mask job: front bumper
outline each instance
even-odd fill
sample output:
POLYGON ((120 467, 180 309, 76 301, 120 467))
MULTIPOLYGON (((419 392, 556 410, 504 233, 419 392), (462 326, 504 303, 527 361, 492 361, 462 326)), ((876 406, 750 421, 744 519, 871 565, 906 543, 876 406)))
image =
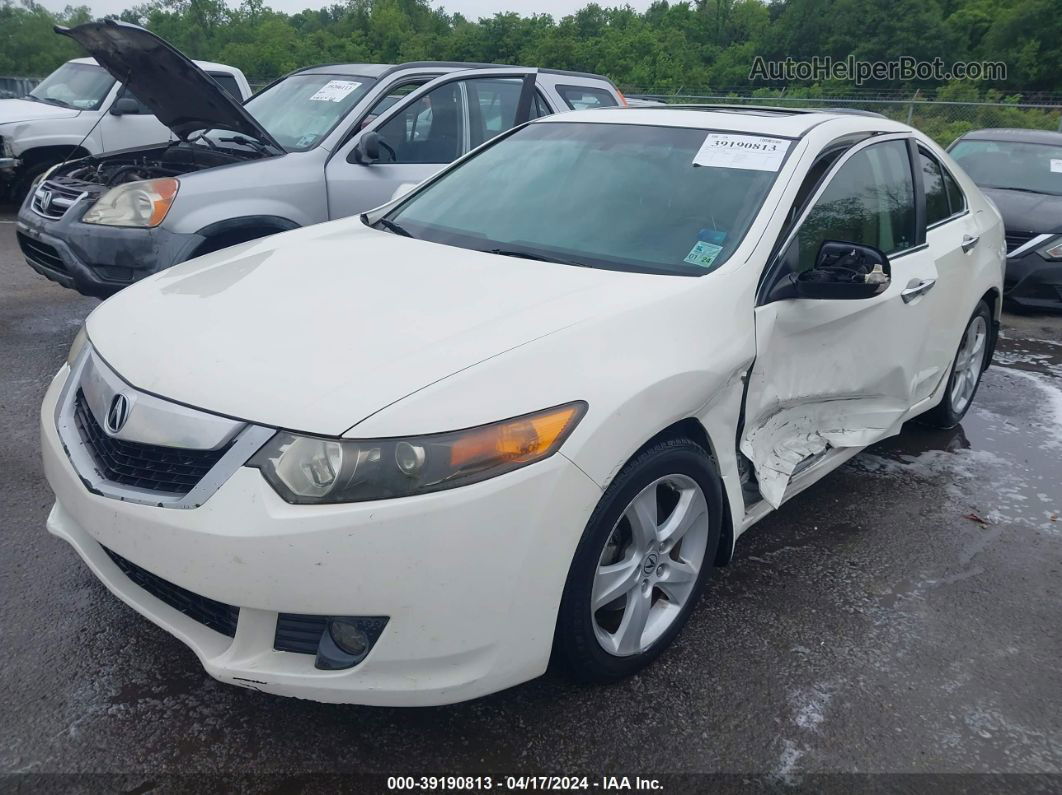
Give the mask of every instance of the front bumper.
POLYGON ((1006 271, 1004 285, 1004 302, 1011 307, 1031 311, 1041 311, 1062 312, 1062 262, 1051 262, 1044 259, 1034 250, 1030 250, 1016 257, 1008 257, 1006 261, 1006 271))
POLYGON ((545 671, 551 650, 557 609, 576 546, 601 490, 562 455, 471 486, 410 498, 343 505, 297 506, 283 502, 255 469, 243 467, 198 509, 180 510, 133 504, 89 493, 73 469, 54 427, 55 404, 70 369, 64 366, 48 390, 41 413, 44 470, 57 499, 46 524, 50 532, 68 541, 113 594, 191 647, 211 676, 228 683, 272 693, 329 702, 401 706, 445 704, 481 696, 536 677, 545 671), (389 616, 384 632, 364 662, 346 671, 317 671, 312 655, 273 650, 278 612, 320 615, 389 616), (212 630, 133 583, 103 548, 192 593, 240 608, 234 638, 212 630))
POLYGON ((60 218, 55 219, 41 216, 31 208, 31 194, 25 200, 18 214, 16 232, 26 262, 32 269, 51 280, 86 295, 105 298, 138 280, 187 259, 204 239, 196 234, 177 234, 160 227, 146 229, 85 224, 79 221, 90 205, 83 200, 74 205, 60 218))

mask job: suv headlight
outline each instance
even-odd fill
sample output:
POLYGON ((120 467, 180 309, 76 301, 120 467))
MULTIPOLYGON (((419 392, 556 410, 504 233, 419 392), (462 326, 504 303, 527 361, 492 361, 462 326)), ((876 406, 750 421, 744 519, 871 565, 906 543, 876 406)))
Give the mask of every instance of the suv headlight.
POLYGON ((352 440, 306 436, 280 431, 249 460, 248 466, 257 467, 280 496, 289 503, 302 504, 338 503, 395 498, 449 489, 494 477, 546 458, 557 451, 585 413, 587 403, 579 401, 495 423, 458 431, 412 437, 369 440, 352 440))
POLYGON ((178 192, 180 182, 174 178, 157 179, 127 183, 110 189, 98 199, 82 218, 84 223, 129 227, 156 227, 164 220, 178 192))

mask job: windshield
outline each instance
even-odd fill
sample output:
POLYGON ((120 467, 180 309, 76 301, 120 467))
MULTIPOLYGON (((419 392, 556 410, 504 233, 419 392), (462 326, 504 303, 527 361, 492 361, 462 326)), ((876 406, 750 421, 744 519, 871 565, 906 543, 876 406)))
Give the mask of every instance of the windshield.
POLYGON ((694 165, 694 160, 709 134, 708 130, 600 123, 550 122, 531 124, 476 155, 419 192, 380 222, 384 228, 440 243, 503 254, 611 269, 682 275, 701 275, 721 265, 740 244, 773 182, 776 170, 694 165))
POLYGON ((1062 195, 1062 146, 1032 143, 968 139, 957 142, 949 153, 979 186, 987 188, 1015 189, 1053 195, 1062 195))
POLYGON ((375 79, 359 76, 320 74, 298 74, 285 79, 247 101, 244 108, 288 151, 304 151, 316 146, 357 103, 373 85, 375 79))
POLYGON ((60 67, 46 78, 30 92, 29 97, 50 104, 82 110, 98 110, 115 81, 107 71, 96 65, 68 62, 60 67))

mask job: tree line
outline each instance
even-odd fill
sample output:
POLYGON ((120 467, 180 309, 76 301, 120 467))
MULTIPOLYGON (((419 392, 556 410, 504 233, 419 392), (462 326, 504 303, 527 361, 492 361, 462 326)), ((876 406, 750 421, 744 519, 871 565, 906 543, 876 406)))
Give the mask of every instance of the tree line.
MULTIPOLYGON (((1059 91, 1062 72, 1062 10, 1056 0, 691 0, 684 2, 656 1, 644 12, 592 3, 563 18, 502 12, 476 21, 433 5, 430 0, 350 0, 321 9, 289 14, 273 10, 262 0, 245 0, 236 8, 221 0, 151 0, 117 14, 120 19, 148 27, 192 57, 238 65, 251 79, 266 80, 305 65, 328 62, 394 62, 432 59, 533 65, 604 73, 622 88, 663 93, 771 92, 783 86, 749 79, 755 56, 768 60, 854 57, 862 61, 883 61, 905 56, 921 60, 1004 62, 1008 70, 1006 80, 966 85, 963 92, 1036 95, 1059 91)), ((71 6, 54 14, 31 0, 0 0, 0 75, 44 75, 69 58, 83 54, 74 43, 51 32, 54 24, 74 25, 93 18, 87 6, 71 6)), ((940 84, 895 79, 875 82, 863 89, 919 91, 930 97, 940 84)), ((828 81, 813 87, 820 93, 850 87, 828 81)))

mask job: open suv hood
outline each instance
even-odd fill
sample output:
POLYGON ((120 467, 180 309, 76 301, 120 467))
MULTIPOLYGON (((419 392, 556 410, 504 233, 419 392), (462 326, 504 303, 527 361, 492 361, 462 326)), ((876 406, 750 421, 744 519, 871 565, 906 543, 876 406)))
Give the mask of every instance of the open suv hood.
POLYGON ((261 125, 225 90, 182 53, 154 34, 136 25, 108 19, 68 28, 56 26, 56 32, 74 39, 110 73, 132 91, 143 104, 150 108, 157 118, 183 140, 197 130, 212 128, 237 132, 284 151, 261 125))

